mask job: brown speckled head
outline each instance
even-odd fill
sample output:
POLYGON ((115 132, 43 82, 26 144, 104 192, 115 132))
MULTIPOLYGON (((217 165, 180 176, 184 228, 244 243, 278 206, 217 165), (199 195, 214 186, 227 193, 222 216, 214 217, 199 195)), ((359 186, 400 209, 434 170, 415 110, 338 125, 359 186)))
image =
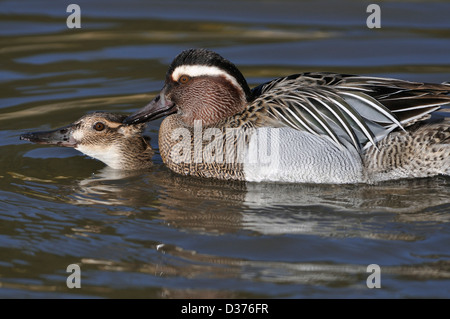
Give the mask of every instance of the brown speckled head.
POLYGON ((97 112, 85 115, 73 123, 64 127, 55 130, 38 132, 27 133, 22 135, 21 139, 40 144, 48 144, 61 146, 72 147, 89 156, 95 158, 116 169, 125 169, 129 170, 142 168, 151 166, 151 148, 147 141, 142 134, 146 124, 126 125, 121 123, 126 116, 112 113, 97 112))
POLYGON ((154 119, 177 111, 186 126, 193 126, 194 121, 201 120, 204 126, 211 126, 230 116, 242 111, 247 103, 252 100, 252 93, 244 77, 234 64, 212 51, 204 49, 191 49, 182 52, 176 57, 170 66, 166 75, 165 84, 159 95, 142 110, 126 119, 124 123, 137 123, 154 119))

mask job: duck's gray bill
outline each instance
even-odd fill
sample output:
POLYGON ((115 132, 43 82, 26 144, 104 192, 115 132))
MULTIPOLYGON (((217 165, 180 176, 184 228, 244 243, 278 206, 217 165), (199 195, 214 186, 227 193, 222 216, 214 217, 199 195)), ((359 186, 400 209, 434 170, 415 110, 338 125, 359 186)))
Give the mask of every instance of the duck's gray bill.
POLYGON ((170 114, 174 113, 176 110, 174 103, 164 97, 164 89, 160 94, 153 99, 150 103, 140 110, 126 118, 123 122, 125 124, 136 124, 148 121, 157 119, 170 114))
POLYGON ((26 140, 34 143, 41 144, 48 144, 62 146, 71 147, 75 147, 76 143, 72 136, 73 126, 69 125, 55 130, 47 131, 32 132, 20 135, 20 140, 26 140))

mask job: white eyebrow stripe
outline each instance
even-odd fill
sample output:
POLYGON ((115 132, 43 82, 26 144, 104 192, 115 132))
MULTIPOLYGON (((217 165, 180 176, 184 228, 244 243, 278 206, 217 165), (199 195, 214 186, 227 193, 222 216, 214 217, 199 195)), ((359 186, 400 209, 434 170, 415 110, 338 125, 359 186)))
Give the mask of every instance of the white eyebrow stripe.
POLYGON ((181 75, 187 75, 191 77, 206 76, 223 76, 234 85, 239 88, 241 88, 240 84, 236 80, 233 76, 230 75, 226 72, 219 68, 214 66, 196 65, 183 65, 176 67, 172 74, 172 80, 177 82, 181 75))

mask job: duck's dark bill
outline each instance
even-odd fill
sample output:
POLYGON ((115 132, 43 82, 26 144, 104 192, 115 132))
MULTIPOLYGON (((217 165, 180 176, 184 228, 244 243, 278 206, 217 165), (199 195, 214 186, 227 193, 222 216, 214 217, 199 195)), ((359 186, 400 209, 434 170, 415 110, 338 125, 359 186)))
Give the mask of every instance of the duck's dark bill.
POLYGON ((157 119, 170 114, 174 113, 176 110, 174 103, 164 97, 164 89, 158 96, 153 99, 150 103, 140 110, 126 118, 123 122, 125 124, 136 124, 148 121, 157 119))
POLYGON ((75 147, 76 143, 72 135, 73 128, 71 125, 64 127, 55 130, 47 131, 34 132, 23 134, 20 137, 21 140, 26 140, 34 143, 41 144, 49 144, 61 146, 71 147, 75 147))

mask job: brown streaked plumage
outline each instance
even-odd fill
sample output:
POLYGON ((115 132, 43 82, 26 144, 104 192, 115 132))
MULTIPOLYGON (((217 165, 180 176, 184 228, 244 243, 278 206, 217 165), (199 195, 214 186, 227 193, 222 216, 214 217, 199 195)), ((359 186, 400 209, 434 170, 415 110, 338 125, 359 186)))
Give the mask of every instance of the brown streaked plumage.
MULTIPOLYGON (((174 114, 163 121, 160 128, 160 132, 168 132, 168 134, 159 134, 159 145, 160 153, 164 163, 173 171, 182 175, 188 175, 206 178, 217 178, 225 180, 234 180, 245 181, 245 176, 243 170, 243 163, 236 160, 237 154, 233 155, 233 160, 227 161, 225 159, 220 162, 215 161, 211 158, 215 155, 202 153, 202 161, 198 163, 195 159, 196 149, 200 149, 204 150, 207 145, 211 143, 210 140, 199 139, 195 139, 194 128, 185 125, 180 116, 174 114), (188 134, 176 137, 176 134, 171 134, 181 129, 188 134), (175 146, 186 145, 185 149, 179 149, 175 146)), ((244 137, 245 134, 239 134, 237 139, 244 137)), ((203 136, 207 128, 203 128, 201 133, 203 136)), ((225 130, 221 130, 221 134, 225 134, 225 130)), ((237 145, 236 141, 233 145, 237 145)))
POLYGON ((450 118, 444 118, 438 123, 423 124, 419 123, 410 126, 407 131, 397 131, 390 134, 378 143, 378 148, 370 147, 364 154, 364 159, 366 175, 367 180, 384 180, 393 179, 393 177, 401 178, 428 177, 443 174, 450 175, 450 118))
POLYGON ((118 114, 99 112, 94 113, 85 115, 78 120, 67 126, 49 131, 34 132, 21 135, 20 139, 29 141, 40 144, 49 144, 61 146, 72 147, 91 157, 95 158, 103 162, 107 165, 115 169, 131 170, 144 169, 152 166, 152 161, 153 151, 150 146, 148 137, 141 136, 146 124, 127 125, 121 124, 126 116, 118 114))

